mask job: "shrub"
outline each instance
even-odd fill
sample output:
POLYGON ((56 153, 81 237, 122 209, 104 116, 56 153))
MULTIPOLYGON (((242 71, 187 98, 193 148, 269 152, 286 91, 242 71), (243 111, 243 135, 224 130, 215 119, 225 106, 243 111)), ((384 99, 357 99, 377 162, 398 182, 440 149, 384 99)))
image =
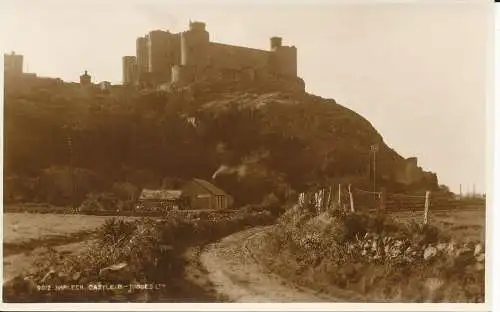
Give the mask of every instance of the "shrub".
POLYGON ((113 193, 101 193, 97 194, 93 193, 89 193, 79 208, 79 212, 88 212, 111 211, 116 211, 119 207, 119 201, 113 193))
POLYGON ((435 226, 427 224, 425 225, 412 220, 408 225, 407 233, 412 236, 412 240, 416 242, 421 245, 425 245, 429 244, 436 243, 440 240, 447 240, 450 238, 446 234, 442 232, 435 226))
POLYGON ((112 219, 107 219, 101 227, 99 233, 99 238, 103 244, 116 244, 122 240, 128 240, 137 228, 136 224, 132 222, 127 222, 123 220, 115 218, 110 218, 112 219))
POLYGON ((139 195, 139 190, 136 186, 131 183, 127 182, 123 183, 118 182, 113 184, 112 190, 116 197, 120 199, 122 201, 136 201, 139 195))
POLYGON ((284 212, 283 203, 283 202, 279 200, 277 196, 273 193, 271 193, 264 197, 263 202, 262 200, 262 205, 265 209, 266 210, 270 212, 275 216, 277 216, 284 212))

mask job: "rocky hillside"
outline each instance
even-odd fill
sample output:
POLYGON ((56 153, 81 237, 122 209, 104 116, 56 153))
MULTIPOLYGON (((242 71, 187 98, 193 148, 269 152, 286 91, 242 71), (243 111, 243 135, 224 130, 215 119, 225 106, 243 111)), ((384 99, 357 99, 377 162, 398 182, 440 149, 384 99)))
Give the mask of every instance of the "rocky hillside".
POLYGON ((74 195, 82 200, 88 192, 107 192, 117 183, 128 183, 139 187, 171 187, 172 178, 185 179, 198 176, 213 181, 234 195, 238 204, 259 202, 271 193, 283 199, 293 191, 301 191, 312 186, 333 181, 347 181, 361 185, 369 185, 370 146, 378 143, 377 166, 377 179, 381 185, 402 190, 412 187, 438 187, 435 175, 425 174, 414 183, 400 184, 395 177, 405 169, 406 160, 385 144, 382 137, 365 118, 330 99, 326 99, 277 85, 239 85, 235 83, 203 83, 180 89, 147 91, 138 91, 117 87, 104 91, 96 87, 84 88, 79 85, 32 79, 14 84, 7 82, 5 90, 5 170, 6 200, 41 201, 55 201, 63 205, 74 195), (60 178, 66 172, 80 172, 74 180, 77 187, 68 187, 68 179, 60 178))

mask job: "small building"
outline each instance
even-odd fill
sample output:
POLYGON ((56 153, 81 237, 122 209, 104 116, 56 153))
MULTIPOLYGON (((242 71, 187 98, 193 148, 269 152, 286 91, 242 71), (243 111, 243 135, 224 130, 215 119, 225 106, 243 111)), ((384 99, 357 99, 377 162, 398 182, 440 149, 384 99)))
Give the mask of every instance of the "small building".
POLYGON ((229 208, 232 204, 233 200, 231 196, 210 182, 200 179, 195 178, 185 184, 182 191, 183 195, 185 196, 190 209, 208 210, 225 209, 229 208))
POLYGON ((183 209, 184 206, 184 202, 181 190, 169 190, 161 189, 159 190, 143 189, 140 195, 136 209, 138 211, 166 211, 183 209))
POLYGON ((90 85, 91 83, 91 76, 89 75, 88 74, 87 70, 85 70, 84 74, 80 76, 80 84, 83 85, 90 85))

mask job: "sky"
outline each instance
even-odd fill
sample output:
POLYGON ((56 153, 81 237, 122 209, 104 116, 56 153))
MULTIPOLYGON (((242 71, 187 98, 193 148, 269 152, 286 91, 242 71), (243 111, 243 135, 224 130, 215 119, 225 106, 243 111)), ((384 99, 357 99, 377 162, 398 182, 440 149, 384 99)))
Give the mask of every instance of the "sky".
POLYGON ((94 1, 48 1, 5 0, 0 3, 0 47, 3 53, 15 52, 24 55, 24 72, 35 72, 40 76, 59 77, 67 81, 77 81, 84 70, 88 70, 94 81, 109 81, 120 84, 122 73, 122 56, 135 54, 135 39, 157 28, 176 32, 186 30, 191 19, 206 22, 211 41, 269 50, 269 37, 282 36, 284 45, 295 45, 298 50, 298 75, 305 80, 307 92, 334 100, 366 117, 383 137, 386 143, 404 157, 417 157, 423 169, 437 173, 440 184, 445 184, 458 193, 461 183, 463 192, 475 190, 482 193, 486 191, 487 105, 489 76, 492 72, 492 8, 487 1, 412 1, 405 4, 395 1, 287 1, 231 1, 211 1, 211 5, 200 1, 94 1))

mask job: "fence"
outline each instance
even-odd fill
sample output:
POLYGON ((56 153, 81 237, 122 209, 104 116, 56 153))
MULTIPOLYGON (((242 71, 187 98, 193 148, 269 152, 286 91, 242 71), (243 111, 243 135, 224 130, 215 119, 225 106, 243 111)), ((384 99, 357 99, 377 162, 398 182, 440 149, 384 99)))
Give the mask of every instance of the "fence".
POLYGON ((324 187, 308 192, 299 194, 299 205, 306 207, 312 211, 320 213, 329 209, 339 209, 352 212, 359 211, 369 211, 379 213, 383 213, 405 211, 416 213, 422 213, 424 225, 429 222, 429 211, 454 209, 463 206, 460 201, 449 196, 437 193, 431 197, 431 190, 421 194, 411 194, 389 193, 383 189, 378 192, 374 192, 356 188, 351 185, 341 185, 324 187))

